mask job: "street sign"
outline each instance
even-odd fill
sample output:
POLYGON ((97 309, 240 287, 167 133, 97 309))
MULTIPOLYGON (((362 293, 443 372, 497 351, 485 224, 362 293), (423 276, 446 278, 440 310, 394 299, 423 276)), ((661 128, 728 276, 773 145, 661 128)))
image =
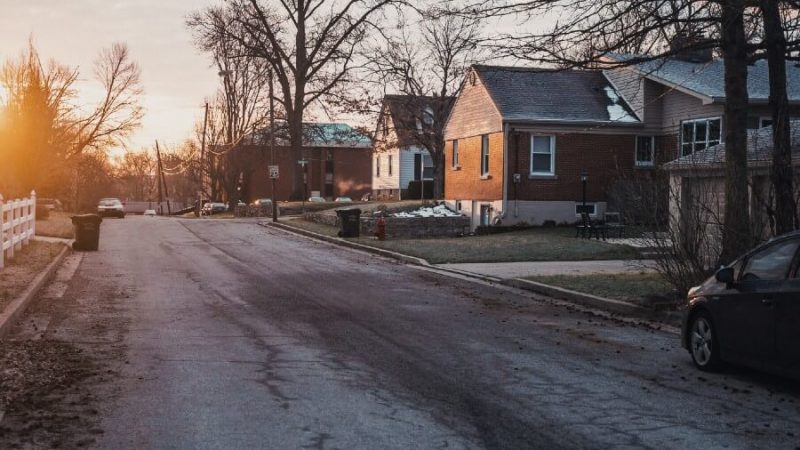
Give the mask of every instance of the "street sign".
POLYGON ((269 168, 269 177, 272 179, 278 179, 279 177, 279 166, 275 165, 270 165, 269 168))

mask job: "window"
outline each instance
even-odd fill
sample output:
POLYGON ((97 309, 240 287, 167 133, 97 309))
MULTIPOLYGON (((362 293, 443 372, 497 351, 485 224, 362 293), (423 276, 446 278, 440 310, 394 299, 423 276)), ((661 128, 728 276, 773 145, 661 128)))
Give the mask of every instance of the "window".
POLYGON ((773 123, 773 119, 770 117, 761 117, 759 121, 759 127, 762 128, 771 126, 773 123))
POLYGON ((422 175, 423 179, 427 179, 428 180, 433 179, 433 161, 431 156, 426 153, 422 153, 422 162, 423 168, 422 175))
POLYGON ((708 119, 700 119, 681 122, 681 155, 685 156, 713 145, 721 143, 721 118, 712 118, 708 119))
POLYGON ((455 167, 453 168, 459 167, 459 163, 458 144, 458 140, 453 140, 452 143, 452 167, 455 167))
POLYGON ((456 211, 461 211, 462 209, 462 202, 459 200, 458 199, 455 203, 455 207, 456 211))
POLYGON ((655 136, 636 136, 636 146, 635 165, 638 167, 650 167, 654 165, 655 140, 655 136))
POLYGON ((388 155, 388 175, 391 176, 393 175, 393 157, 392 155, 388 155))
POLYGON ((430 107, 426 107, 425 112, 424 110, 423 120, 426 125, 431 126, 434 124, 434 112, 432 108, 430 107))
POLYGON ((489 139, 488 135, 483 135, 481 143, 481 175, 485 176, 489 174, 489 139))
POLYGON ((381 158, 382 157, 378 156, 376 158, 376 176, 379 177, 381 176, 381 172, 380 168, 381 164, 381 158))
POLYGON ((555 136, 531 136, 531 137, 531 147, 530 170, 530 175, 555 175, 554 169, 555 136))
POLYGON ((790 266, 800 242, 797 238, 768 247, 749 257, 743 270, 742 281, 762 280, 781 280, 785 279, 788 273, 790 266))
POLYGON ((596 204, 587 202, 584 209, 583 203, 576 203, 575 208, 575 215, 580 216, 584 211, 590 215, 596 215, 596 204))

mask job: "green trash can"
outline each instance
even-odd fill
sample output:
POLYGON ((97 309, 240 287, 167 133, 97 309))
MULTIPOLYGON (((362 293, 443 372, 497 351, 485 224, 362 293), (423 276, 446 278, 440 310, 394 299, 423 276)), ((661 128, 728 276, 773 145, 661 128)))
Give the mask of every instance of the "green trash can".
POLYGON ((336 212, 339 218, 341 228, 338 234, 339 237, 344 237, 348 238, 353 237, 359 237, 360 233, 360 216, 362 211, 356 207, 351 209, 337 210, 336 212))
POLYGON ((99 247, 100 226, 102 219, 99 215, 93 214, 83 214, 70 217, 74 226, 75 241, 72 249, 82 251, 97 251, 99 247))

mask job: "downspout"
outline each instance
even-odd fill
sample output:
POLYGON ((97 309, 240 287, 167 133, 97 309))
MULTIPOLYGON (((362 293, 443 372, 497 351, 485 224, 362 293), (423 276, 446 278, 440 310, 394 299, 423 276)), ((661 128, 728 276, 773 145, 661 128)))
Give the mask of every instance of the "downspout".
POLYGON ((508 179, 509 173, 508 167, 509 161, 508 155, 509 147, 508 143, 509 135, 509 125, 505 122, 503 125, 503 133, 504 137, 503 142, 503 175, 502 198, 502 204, 501 219, 504 215, 508 208, 508 179))
MULTIPOLYGON (((512 133, 514 137, 515 157, 515 168, 514 173, 515 175, 520 174, 519 167, 519 150, 520 146, 519 141, 519 132, 512 129, 512 133)), ((517 218, 519 217, 518 208, 518 191, 517 193, 519 183, 515 180, 511 180, 514 182, 514 217, 517 218)))

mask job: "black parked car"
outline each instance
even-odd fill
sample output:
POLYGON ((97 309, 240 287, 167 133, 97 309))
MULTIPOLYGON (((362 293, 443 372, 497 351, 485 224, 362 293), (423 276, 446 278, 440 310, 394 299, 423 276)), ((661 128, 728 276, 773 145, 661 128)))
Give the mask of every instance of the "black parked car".
POLYGON ((718 272, 702 284, 690 290, 688 297, 689 305, 682 332, 682 345, 689 351, 696 366, 702 370, 711 371, 719 369, 723 362, 737 363, 764 370, 800 378, 800 251, 800 232, 794 232, 779 237, 757 247, 718 272))

